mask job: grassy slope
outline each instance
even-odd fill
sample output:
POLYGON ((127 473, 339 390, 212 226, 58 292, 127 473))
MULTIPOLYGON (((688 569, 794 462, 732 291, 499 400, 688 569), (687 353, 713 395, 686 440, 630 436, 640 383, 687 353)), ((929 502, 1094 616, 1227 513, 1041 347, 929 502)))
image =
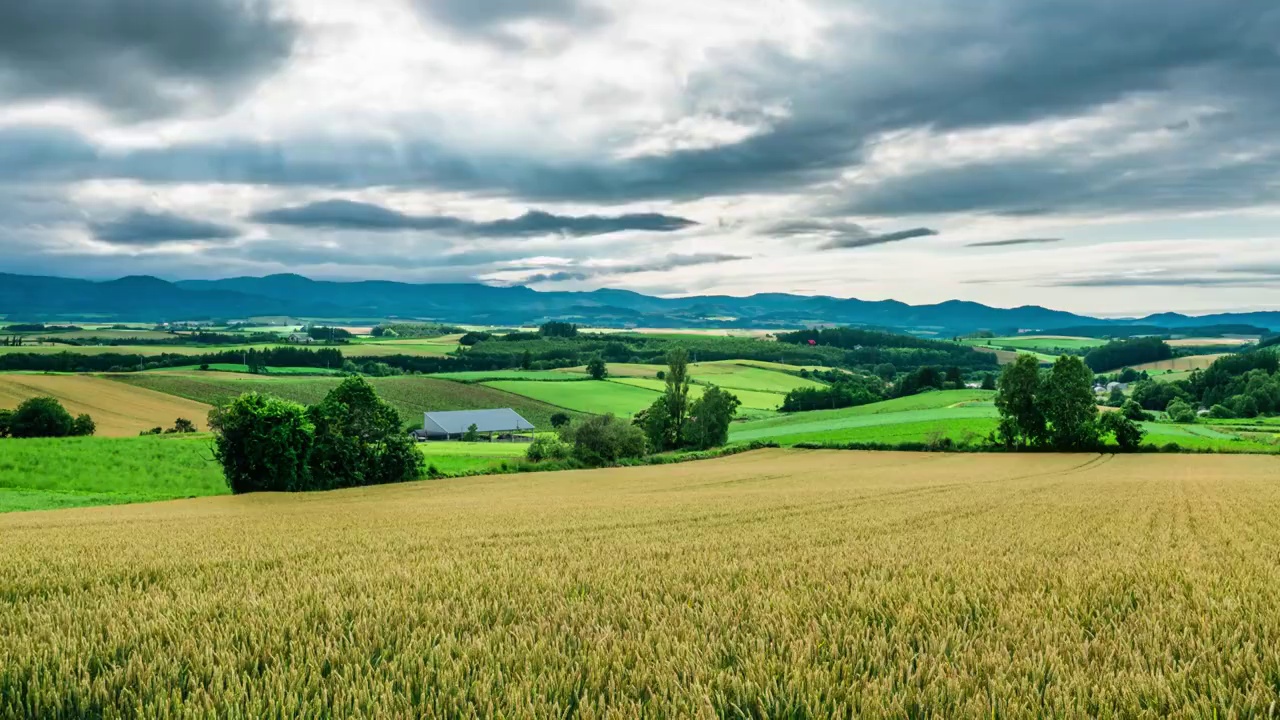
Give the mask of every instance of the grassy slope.
POLYGON ((1271 457, 944 455, 771 451, 696 464, 411 484, 310 495, 238 497, 0 517, 0 714, 19 717, 160 716, 309 717, 561 717, 689 717, 1266 717, 1276 698, 1276 547, 1280 546, 1280 489, 1271 457))
POLYGON ((548 404, 581 412, 596 414, 612 413, 619 416, 629 416, 651 405, 660 395, 656 391, 612 381, 556 382, 511 380, 485 383, 485 386, 527 397, 548 404))
POLYGON ((208 436, 155 436, 124 438, 0 439, 0 511, 53 508, 137 502, 222 494, 228 492, 220 468, 213 460, 208 436))
POLYGON ((63 374, 0 374, 0 408, 12 408, 30 397, 49 396, 56 398, 74 415, 87 413, 94 419, 98 436, 135 436, 141 431, 158 426, 169 427, 179 417, 187 418, 203 429, 210 406, 202 403, 138 387, 132 387, 94 376, 63 374))
MULTIPOLYGON (((561 410, 545 403, 480 385, 462 383, 421 376, 369 378, 379 395, 397 408, 405 422, 420 421, 423 411, 511 407, 539 428, 549 428, 551 415, 561 410)), ((212 404, 221 404, 249 391, 265 392, 306 404, 313 404, 322 400, 326 393, 340 382, 339 378, 315 377, 300 378, 261 376, 236 377, 226 373, 171 373, 155 372, 106 376, 119 382, 151 389, 212 404)))
POLYGON ((1106 340, 1092 338, 1045 336, 1018 336, 1014 337, 974 338, 962 340, 964 344, 975 346, 987 346, 1017 350, 1026 350, 1036 352, 1051 353, 1058 348, 1081 350, 1106 345, 1106 340))

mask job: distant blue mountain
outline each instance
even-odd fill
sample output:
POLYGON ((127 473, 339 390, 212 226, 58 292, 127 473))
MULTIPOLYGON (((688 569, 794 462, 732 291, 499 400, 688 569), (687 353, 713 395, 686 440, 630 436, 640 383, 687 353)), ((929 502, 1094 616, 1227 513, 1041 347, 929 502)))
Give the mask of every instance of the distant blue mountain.
POLYGON ((13 321, 89 315, 143 321, 237 318, 268 315, 323 318, 416 318, 491 325, 521 325, 557 318, 596 326, 709 327, 792 327, 817 324, 854 325, 942 335, 988 330, 1003 334, 1024 330, 1142 324, 1169 328, 1229 324, 1243 324, 1280 329, 1280 312, 1256 312, 1192 317, 1176 313, 1164 313, 1143 318, 1101 319, 1035 306, 999 308, 958 300, 929 305, 770 293, 747 296, 702 296, 659 298, 624 290, 604 289, 588 292, 543 292, 524 287, 500 287, 477 284, 414 284, 384 281, 339 282, 317 281, 293 274, 170 282, 141 275, 103 282, 49 277, 0 274, 0 311, 13 321))

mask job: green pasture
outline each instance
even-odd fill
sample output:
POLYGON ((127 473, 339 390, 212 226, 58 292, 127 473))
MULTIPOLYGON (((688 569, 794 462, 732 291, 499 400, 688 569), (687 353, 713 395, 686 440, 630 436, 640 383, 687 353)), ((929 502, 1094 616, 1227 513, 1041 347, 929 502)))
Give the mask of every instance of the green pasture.
POLYGON ((1022 336, 983 338, 968 338, 961 340, 963 344, 974 346, 985 346, 1015 350, 1023 350, 1051 354, 1057 349, 1086 350, 1107 344, 1106 340, 1094 338, 1074 337, 1039 336, 1022 336))
MULTIPOLYGON (((742 402, 741 409, 775 411, 784 402, 785 394, 761 391, 747 390, 722 386, 726 390, 736 396, 742 402)), ((614 378, 612 382, 648 389, 658 393, 664 392, 666 387, 665 381, 654 378, 614 378)), ((707 386, 693 383, 690 387, 690 397, 695 399, 700 397, 707 386)))
POLYGON ((0 439, 0 512, 153 501, 229 493, 220 468, 213 459, 209 435, 196 436, 154 436, 131 438, 0 439))

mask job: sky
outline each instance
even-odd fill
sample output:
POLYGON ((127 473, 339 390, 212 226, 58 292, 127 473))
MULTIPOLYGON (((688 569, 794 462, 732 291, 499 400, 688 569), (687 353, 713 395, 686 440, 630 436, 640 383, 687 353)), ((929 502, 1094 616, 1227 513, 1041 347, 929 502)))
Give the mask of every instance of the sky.
POLYGON ((1170 310, 1197 313, 1280 308, 1280 3, 1263 0, 504 0, 13 0, 0 3, 0 271, 100 279, 146 274, 173 280, 292 273, 333 280, 470 281, 553 290, 629 289, 655 295, 790 293, 930 303, 960 298, 1005 307, 1033 304, 1112 317, 1170 310))

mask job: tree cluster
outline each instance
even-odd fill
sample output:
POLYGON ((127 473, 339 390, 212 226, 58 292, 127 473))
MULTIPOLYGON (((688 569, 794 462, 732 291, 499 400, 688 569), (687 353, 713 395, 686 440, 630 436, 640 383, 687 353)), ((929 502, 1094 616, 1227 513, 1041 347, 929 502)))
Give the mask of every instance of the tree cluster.
POLYGON ((699 398, 692 400, 690 391, 692 383, 689 373, 689 355, 683 348, 676 348, 667 355, 667 369, 664 375, 665 391, 651 406, 634 417, 633 424, 642 429, 650 448, 655 451, 667 451, 685 448, 706 449, 727 444, 729 426, 741 402, 735 395, 714 385, 707 386, 699 398))
POLYGON ((1116 340, 1090 350, 1085 356, 1085 363, 1095 372, 1104 372, 1126 367, 1170 359, 1174 356, 1173 349, 1162 339, 1153 337, 1116 340))
POLYGON ((858 406, 877 402, 885 398, 884 383, 876 377, 839 372, 831 385, 824 387, 795 388, 788 393, 779 409, 783 412, 799 412, 823 409, 834 409, 858 406))
POLYGON ((25 438, 51 438, 85 436, 94 435, 96 426, 90 415, 84 414, 74 417, 53 397, 36 397, 25 400, 13 410, 0 410, 0 437, 25 438))
POLYGON ((1107 436, 1113 437, 1120 449, 1131 450, 1140 446, 1144 432, 1136 423, 1122 412, 1099 413, 1093 391, 1093 374, 1077 356, 1061 356, 1048 371, 1041 371, 1037 358, 1023 354, 1005 368, 998 382, 995 402, 1000 418, 997 435, 998 442, 1012 449, 1049 449, 1069 452, 1099 450, 1107 436))
POLYGON ((215 435, 214 453, 233 492, 320 490, 406 481, 421 477, 423 461, 412 440, 404 431, 397 411, 378 397, 374 389, 360 377, 348 377, 315 406, 307 407, 257 392, 245 393, 228 405, 211 413, 210 425, 215 435))

